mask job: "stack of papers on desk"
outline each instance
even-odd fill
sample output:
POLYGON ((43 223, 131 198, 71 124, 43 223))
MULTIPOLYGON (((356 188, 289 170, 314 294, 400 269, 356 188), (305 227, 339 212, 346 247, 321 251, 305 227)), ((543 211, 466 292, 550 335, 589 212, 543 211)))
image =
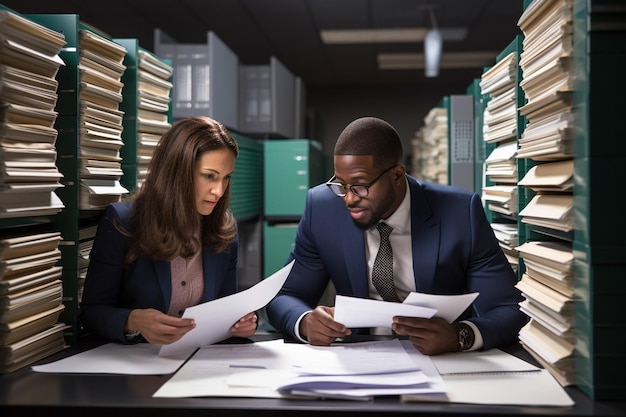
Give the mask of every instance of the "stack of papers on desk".
POLYGON ((380 341, 355 343, 341 343, 326 347, 317 347, 305 344, 285 343, 281 340, 239 345, 214 345, 202 347, 154 395, 154 397, 176 398, 183 397, 244 397, 277 398, 307 397, 367 400, 375 396, 426 393, 432 394, 445 392, 445 388, 429 357, 420 354, 418 362, 409 355, 403 343, 397 339, 380 341))

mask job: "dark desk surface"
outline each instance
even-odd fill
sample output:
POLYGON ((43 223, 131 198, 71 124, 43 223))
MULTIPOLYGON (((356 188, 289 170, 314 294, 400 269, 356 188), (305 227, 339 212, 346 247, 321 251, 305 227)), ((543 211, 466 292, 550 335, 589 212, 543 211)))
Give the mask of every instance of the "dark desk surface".
MULTIPOLYGON (((382 397, 369 401, 317 400, 290 400, 247 398, 153 398, 152 395, 172 376, 65 374, 35 373, 28 366, 13 373, 0 375, 0 408, 3 416, 35 415, 39 412, 54 412, 60 416, 78 415, 86 417, 90 411, 115 412, 111 416, 133 415, 170 416, 182 417, 195 415, 210 416, 270 416, 275 417, 288 415, 309 416, 340 416, 403 415, 414 414, 438 416, 509 416, 514 414, 536 416, 626 416, 626 402, 595 402, 575 388, 565 388, 575 403, 575 407, 534 407, 402 402, 396 397, 382 397)), ((56 360, 98 345, 94 341, 84 340, 77 345, 48 358, 40 363, 56 360)), ((532 362, 532 358, 523 357, 525 352, 520 347, 511 347, 508 351, 532 362)), ((268 340, 266 336, 255 336, 253 340, 268 340)))

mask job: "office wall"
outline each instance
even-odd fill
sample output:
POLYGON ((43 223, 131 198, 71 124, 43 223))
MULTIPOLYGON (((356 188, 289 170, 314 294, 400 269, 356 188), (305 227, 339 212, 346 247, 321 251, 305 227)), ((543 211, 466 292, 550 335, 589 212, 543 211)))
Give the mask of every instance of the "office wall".
MULTIPOLYGON (((324 154, 329 157, 330 165, 329 169, 332 170, 332 155, 335 142, 338 136, 346 125, 351 121, 362 116, 374 116, 382 118, 395 126, 402 140, 405 154, 405 163, 410 164, 411 141, 417 131, 424 123, 424 118, 430 109, 437 105, 442 99, 440 87, 436 89, 437 80, 433 79, 433 90, 426 89, 421 86, 392 86, 372 87, 368 85, 359 85, 338 87, 334 86, 307 86, 307 112, 306 127, 307 137, 319 141, 322 145, 324 154)), ((460 85, 445 85, 450 94, 464 94, 471 80, 469 78, 466 84, 460 85)))

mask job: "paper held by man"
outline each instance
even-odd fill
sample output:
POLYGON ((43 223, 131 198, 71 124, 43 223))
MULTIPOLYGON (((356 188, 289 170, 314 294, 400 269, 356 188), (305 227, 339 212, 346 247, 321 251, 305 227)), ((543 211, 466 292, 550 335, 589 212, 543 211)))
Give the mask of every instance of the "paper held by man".
POLYGON ((402 303, 398 303, 336 295, 335 303, 334 320, 348 327, 390 327, 394 316, 402 316, 426 318, 441 317, 452 323, 478 296, 478 292, 458 295, 438 295, 413 292, 402 303))

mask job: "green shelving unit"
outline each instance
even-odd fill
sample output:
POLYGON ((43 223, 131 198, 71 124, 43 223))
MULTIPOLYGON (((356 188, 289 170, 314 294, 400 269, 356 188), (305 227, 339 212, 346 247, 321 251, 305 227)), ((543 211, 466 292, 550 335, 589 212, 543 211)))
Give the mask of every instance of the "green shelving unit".
POLYGON ((575 76, 574 103, 575 107, 574 160, 575 181, 574 190, 574 252, 575 320, 577 332, 576 355, 576 385, 592 398, 598 400, 622 400, 626 389, 626 384, 620 370, 626 369, 626 350, 620 341, 626 329, 626 318, 620 308, 626 295, 626 244, 622 236, 626 228, 626 220, 617 201, 623 187, 619 185, 626 176, 626 142, 617 137, 623 129, 623 111, 613 103, 626 96, 626 85, 623 74, 619 69, 626 67, 626 11, 621 3, 614 1, 574 0, 574 60, 575 76))
POLYGON ((237 220, 241 222, 259 217, 262 213, 263 189, 263 145, 257 141, 232 131, 231 134, 238 143, 239 147, 239 156, 236 161, 235 170, 233 174, 230 207, 237 220))
POLYGON ((101 210, 80 210, 80 161, 79 114, 80 110, 79 93, 79 69, 78 64, 80 49, 80 30, 96 31, 82 22, 77 14, 34 14, 26 16, 36 22, 51 29, 64 34, 67 43, 59 55, 66 64, 59 69, 57 76, 58 84, 58 100, 56 110, 59 114, 55 124, 59 134, 56 142, 57 154, 57 165, 64 178, 60 179, 64 186, 56 191, 65 207, 55 218, 55 228, 61 232, 62 240, 60 244, 63 288, 63 301, 65 308, 59 320, 70 326, 65 333, 65 338, 70 345, 76 343, 80 330, 78 319, 78 310, 80 299, 80 252, 81 230, 96 224, 102 212, 101 210))

